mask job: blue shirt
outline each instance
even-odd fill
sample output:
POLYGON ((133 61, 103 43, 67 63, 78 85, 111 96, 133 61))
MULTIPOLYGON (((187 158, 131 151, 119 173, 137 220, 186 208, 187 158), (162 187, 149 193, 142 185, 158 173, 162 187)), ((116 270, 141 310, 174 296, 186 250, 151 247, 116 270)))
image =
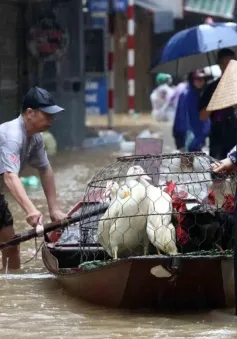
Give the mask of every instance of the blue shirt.
POLYGON ((200 92, 195 88, 190 85, 188 85, 184 91, 180 96, 177 108, 176 113, 173 130, 175 134, 186 134, 188 130, 192 131, 195 137, 199 138, 202 137, 204 138, 209 135, 210 131, 210 120, 205 121, 201 121, 200 119, 199 106, 200 92))

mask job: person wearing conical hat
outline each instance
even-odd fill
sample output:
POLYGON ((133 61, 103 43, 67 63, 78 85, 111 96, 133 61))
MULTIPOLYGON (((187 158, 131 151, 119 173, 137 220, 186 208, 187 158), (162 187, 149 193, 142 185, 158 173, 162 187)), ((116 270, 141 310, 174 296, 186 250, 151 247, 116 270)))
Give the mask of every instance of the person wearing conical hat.
MULTIPOLYGON (((230 106, 216 110, 207 111, 207 107, 209 102, 221 79, 219 78, 208 84, 203 93, 200 99, 199 105, 200 117, 201 120, 206 120, 210 118, 211 124, 211 129, 209 138, 210 144, 210 156, 220 160, 227 156, 228 151, 235 145, 236 133, 234 125, 236 122, 236 118, 234 112, 234 108, 230 106), (227 129, 228 131, 228 135, 224 134, 227 129)), ((220 67, 223 75, 226 68, 230 61, 236 59, 234 51, 228 48, 224 48, 219 51, 217 57, 218 63, 220 67)))
MULTIPOLYGON (((237 104, 237 60, 231 60, 228 65, 214 93, 207 107, 207 111, 213 111, 225 109, 229 107, 234 107, 236 112, 237 104)), ((237 148, 236 146, 233 148, 228 150, 229 152, 226 157, 219 162, 215 162, 212 166, 215 173, 225 174, 230 172, 237 171, 237 148)), ((235 125, 235 145, 237 141, 237 124, 235 125)), ((228 136, 229 131, 225 129, 225 135, 228 136)))

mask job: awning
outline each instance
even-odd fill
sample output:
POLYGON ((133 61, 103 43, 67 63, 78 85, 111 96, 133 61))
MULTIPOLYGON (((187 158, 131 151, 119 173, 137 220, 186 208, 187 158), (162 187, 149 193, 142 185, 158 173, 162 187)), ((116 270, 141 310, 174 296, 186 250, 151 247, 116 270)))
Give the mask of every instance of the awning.
MULTIPOLYGON (((155 12, 153 13, 160 12, 171 12, 174 18, 183 19, 183 0, 135 0, 135 5, 136 5, 150 11, 155 12)), ((93 13, 104 13, 108 12, 110 3, 109 0, 84 0, 87 4, 88 10, 93 13)), ((112 1, 114 12, 123 12, 127 10, 128 0, 114 0, 112 1)), ((33 0, 36 1, 41 1, 39 0, 33 0)))
POLYGON ((236 2, 236 0, 185 0, 184 9, 186 11, 200 13, 206 14, 208 15, 232 19, 234 17, 234 13, 236 2))
POLYGON ((170 1, 166 0, 135 0, 135 5, 139 6, 147 10, 154 12, 164 11, 165 12, 169 11, 172 12, 174 18, 183 18, 183 0, 174 0, 170 1))
POLYGON ((154 12, 160 9, 160 7, 156 2, 147 0, 146 1, 142 0, 135 0, 135 4, 138 6, 151 11, 155 11, 154 12))

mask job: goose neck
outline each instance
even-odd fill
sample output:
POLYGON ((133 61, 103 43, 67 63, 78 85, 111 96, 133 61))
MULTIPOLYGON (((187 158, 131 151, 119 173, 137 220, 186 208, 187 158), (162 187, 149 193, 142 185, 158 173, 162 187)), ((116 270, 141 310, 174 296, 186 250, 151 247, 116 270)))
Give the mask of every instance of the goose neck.
POLYGON ((151 184, 145 179, 141 177, 140 178, 139 180, 142 185, 146 187, 151 186, 151 184))

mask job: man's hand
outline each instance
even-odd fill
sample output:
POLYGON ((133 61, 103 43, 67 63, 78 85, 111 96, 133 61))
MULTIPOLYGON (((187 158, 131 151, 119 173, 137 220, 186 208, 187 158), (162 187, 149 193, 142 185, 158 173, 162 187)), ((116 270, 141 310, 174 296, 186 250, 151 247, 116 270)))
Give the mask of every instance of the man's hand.
POLYGON ((44 234, 43 218, 43 216, 41 216, 38 221, 38 223, 36 227, 36 232, 38 237, 42 237, 44 234))
POLYGON ((40 221, 42 224, 42 215, 40 211, 36 210, 34 210, 34 211, 28 214, 26 218, 27 223, 31 225, 32 227, 36 227, 39 223, 40 221))
POLYGON ((58 209, 54 209, 56 210, 52 210, 50 213, 50 217, 52 222, 58 222, 63 220, 64 219, 68 218, 67 214, 64 213, 58 209))
POLYGON ((39 172, 42 184, 48 203, 49 211, 51 220, 54 222, 58 222, 68 217, 67 216, 67 215, 61 211, 58 207, 58 205, 56 197, 56 192, 54 176, 51 166, 48 166, 46 169, 39 172))
POLYGON ((230 158, 225 158, 227 159, 222 160, 219 162, 218 163, 216 162, 211 165, 213 170, 215 173, 226 174, 232 173, 236 171, 237 171, 237 166, 234 164, 233 163, 230 158))

